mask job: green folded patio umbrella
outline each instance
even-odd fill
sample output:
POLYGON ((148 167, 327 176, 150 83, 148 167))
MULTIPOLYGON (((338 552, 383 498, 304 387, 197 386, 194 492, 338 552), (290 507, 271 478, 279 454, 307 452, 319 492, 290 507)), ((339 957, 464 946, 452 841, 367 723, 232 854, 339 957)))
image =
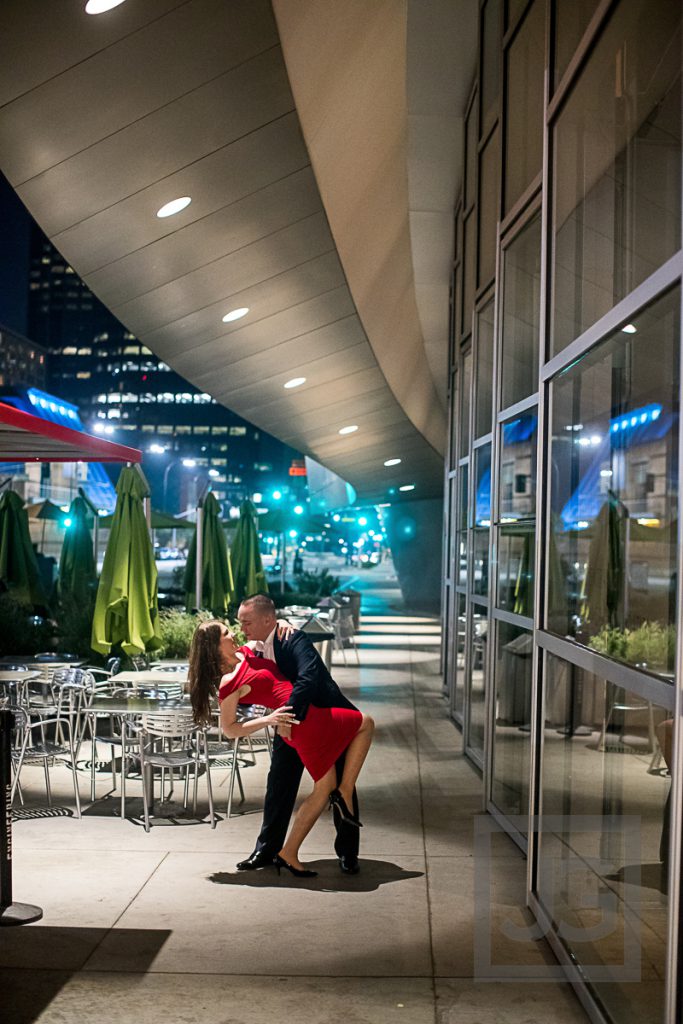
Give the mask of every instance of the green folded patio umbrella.
POLYGON ((27 513, 22 499, 14 491, 5 491, 0 498, 0 582, 20 604, 47 605, 47 599, 41 580, 36 555, 30 539, 27 513))
MULTIPOLYGON (((217 617, 226 615, 230 604, 234 599, 234 588, 230 557, 225 534, 220 519, 220 506, 213 492, 209 492, 204 501, 201 518, 202 544, 202 584, 201 607, 209 609, 217 617)), ((188 612, 197 605, 196 578, 197 536, 196 529, 190 545, 184 576, 184 587, 186 594, 186 604, 188 612)))
POLYGON ((97 594, 91 639, 92 648, 102 654, 109 654, 113 645, 120 643, 124 652, 129 655, 136 655, 161 647, 157 597, 157 572, 152 545, 143 507, 143 498, 150 496, 146 479, 138 467, 122 468, 116 488, 117 500, 97 594))
POLYGON ((88 524, 88 520, 92 514, 85 500, 81 497, 76 497, 72 502, 66 517, 71 523, 65 529, 65 534, 60 557, 57 585, 57 594, 61 599, 70 594, 76 601, 84 603, 88 601, 97 577, 92 538, 88 524))
POLYGON ((587 566, 583 587, 582 617, 591 623, 592 630, 596 630, 606 625, 613 627, 623 627, 625 592, 625 568, 626 526, 629 517, 628 510, 611 489, 591 528, 592 537, 589 549, 587 566))
POLYGON ((232 569, 236 601, 241 601, 246 595, 258 592, 267 592, 268 588, 260 554, 256 522, 257 512, 255 505, 247 499, 240 507, 240 518, 237 525, 231 551, 232 569))

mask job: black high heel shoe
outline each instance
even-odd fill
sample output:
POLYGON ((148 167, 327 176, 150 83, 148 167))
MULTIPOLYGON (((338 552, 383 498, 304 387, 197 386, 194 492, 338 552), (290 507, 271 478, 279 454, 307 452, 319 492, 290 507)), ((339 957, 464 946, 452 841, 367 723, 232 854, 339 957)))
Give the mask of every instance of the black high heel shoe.
POLYGON ((362 827, 362 823, 352 812, 348 807, 339 790, 335 788, 330 795, 329 800, 331 805, 337 807, 341 816, 347 823, 359 828, 362 827))
POLYGON ((307 869, 298 869, 291 865, 278 855, 277 855, 274 862, 279 875, 283 867, 287 869, 293 876, 300 878, 308 878, 317 877, 318 872, 307 869))

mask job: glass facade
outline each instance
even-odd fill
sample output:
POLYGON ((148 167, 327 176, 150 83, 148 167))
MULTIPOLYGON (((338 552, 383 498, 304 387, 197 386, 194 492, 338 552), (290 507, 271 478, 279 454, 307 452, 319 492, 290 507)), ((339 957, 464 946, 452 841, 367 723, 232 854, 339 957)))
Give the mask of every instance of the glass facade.
POLYGON ((479 64, 466 113, 464 178, 457 216, 465 242, 454 263, 450 387, 452 433, 449 460, 449 621, 446 686, 465 752, 482 771, 487 807, 528 857, 528 901, 558 958, 576 982, 597 1020, 644 1024, 679 1024, 683 1016, 680 861, 683 827, 683 643, 678 625, 682 558, 679 520, 681 344, 681 6, 668 0, 484 0, 480 4, 479 64))

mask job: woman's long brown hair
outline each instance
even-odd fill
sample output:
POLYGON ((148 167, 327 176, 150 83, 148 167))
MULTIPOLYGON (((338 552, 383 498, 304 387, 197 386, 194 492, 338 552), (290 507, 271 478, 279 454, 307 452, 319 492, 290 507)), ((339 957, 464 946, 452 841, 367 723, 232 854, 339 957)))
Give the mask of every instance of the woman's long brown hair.
POLYGON ((209 620, 199 625, 194 634, 191 645, 189 659, 188 686, 195 720, 198 725, 209 725, 212 721, 212 698, 216 697, 224 670, 219 643, 226 624, 218 620, 209 620))

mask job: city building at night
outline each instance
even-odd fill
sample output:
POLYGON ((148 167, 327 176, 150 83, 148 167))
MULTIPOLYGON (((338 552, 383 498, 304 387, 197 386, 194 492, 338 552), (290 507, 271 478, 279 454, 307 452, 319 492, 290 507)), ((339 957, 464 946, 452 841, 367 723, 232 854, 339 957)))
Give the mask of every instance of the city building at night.
POLYGON ((191 509, 208 478, 226 511, 239 505, 242 500, 288 479, 289 469, 298 453, 216 402, 211 395, 197 389, 151 352, 98 300, 35 224, 31 233, 28 310, 29 335, 40 341, 38 360, 47 358, 47 384, 52 391, 77 407, 86 429, 145 451, 145 470, 155 495, 155 502, 171 513, 191 509))

